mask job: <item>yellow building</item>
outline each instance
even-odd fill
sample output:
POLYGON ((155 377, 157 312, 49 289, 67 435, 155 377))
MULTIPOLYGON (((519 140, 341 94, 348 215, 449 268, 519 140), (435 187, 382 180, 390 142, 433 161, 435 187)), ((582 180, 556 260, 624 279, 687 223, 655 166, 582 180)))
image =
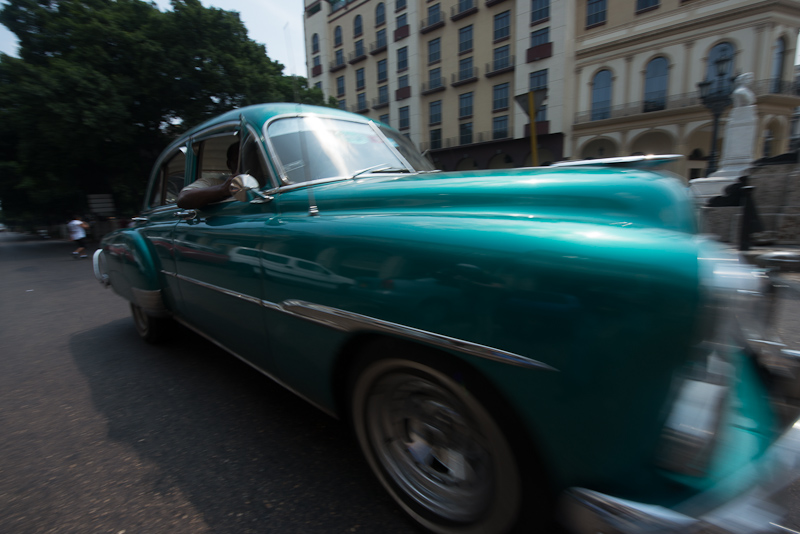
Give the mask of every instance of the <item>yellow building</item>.
MULTIPOLYGON (((407 134, 423 150, 429 150, 438 167, 446 170, 527 166, 532 164, 529 118, 515 97, 524 99, 529 90, 547 89, 547 96, 536 117, 538 162, 647 153, 680 153, 687 157, 674 169, 688 179, 702 175, 708 163, 714 122, 711 112, 701 103, 698 84, 709 79, 712 88, 725 87, 735 73, 754 73, 760 132, 755 149, 756 156, 775 155, 788 149, 792 115, 800 100, 793 76, 800 17, 800 0, 361 0, 330 3, 320 0, 305 0, 305 26, 309 82, 337 99, 343 108, 381 120, 407 134)), ((718 147, 725 129, 723 113, 718 136, 718 147)))

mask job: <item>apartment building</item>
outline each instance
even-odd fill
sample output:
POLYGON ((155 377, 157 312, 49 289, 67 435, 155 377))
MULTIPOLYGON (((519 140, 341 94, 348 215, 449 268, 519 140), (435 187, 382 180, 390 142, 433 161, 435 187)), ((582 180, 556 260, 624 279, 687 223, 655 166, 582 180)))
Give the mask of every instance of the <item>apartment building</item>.
POLYGON ((429 150, 437 166, 445 170, 529 166, 533 161, 530 118, 517 99, 526 102, 529 91, 546 89, 547 96, 534 119, 538 162, 644 153, 679 153, 687 157, 673 169, 687 179, 702 175, 712 143, 713 116, 699 98, 698 84, 706 80, 727 84, 735 73, 754 72, 760 131, 756 152, 759 156, 775 154, 788 149, 792 114, 800 103, 793 76, 800 17, 800 0, 359 0, 334 2, 305 0, 305 23, 309 82, 337 99, 341 107, 385 122, 407 134, 422 150, 429 150))

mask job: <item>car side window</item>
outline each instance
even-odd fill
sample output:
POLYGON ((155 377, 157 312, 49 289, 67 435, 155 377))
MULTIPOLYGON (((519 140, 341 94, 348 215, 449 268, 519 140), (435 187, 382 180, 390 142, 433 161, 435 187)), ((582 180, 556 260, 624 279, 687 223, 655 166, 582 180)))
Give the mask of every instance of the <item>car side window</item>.
POLYGON ((150 207, 154 207, 176 203, 178 194, 184 185, 185 167, 186 161, 185 148, 182 147, 160 167, 157 178, 151 193, 150 203, 150 207))
POLYGON ((239 158, 239 138, 231 133, 227 133, 198 141, 193 144, 193 151, 196 155, 198 164, 197 165, 196 174, 191 181, 202 178, 208 180, 225 178, 237 170, 230 168, 228 160, 229 150, 234 167, 239 158))

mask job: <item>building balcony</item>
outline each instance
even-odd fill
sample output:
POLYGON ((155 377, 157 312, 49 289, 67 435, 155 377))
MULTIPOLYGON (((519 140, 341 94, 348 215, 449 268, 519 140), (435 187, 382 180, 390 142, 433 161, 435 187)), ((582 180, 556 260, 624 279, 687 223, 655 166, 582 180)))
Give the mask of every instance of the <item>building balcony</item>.
POLYGON ((314 77, 318 76, 322 74, 322 65, 317 65, 312 67, 312 77, 314 77))
POLYGON ((350 106, 350 111, 356 113, 360 113, 362 114, 367 113, 371 110, 370 109, 365 100, 365 101, 357 103, 354 105, 350 106))
POLYGON ((527 49, 526 56, 526 63, 531 63, 543 59, 548 58, 552 56, 552 42, 548 42, 527 49))
POLYGON ((475 68, 469 69, 460 70, 459 72, 452 74, 451 81, 451 86, 457 87, 477 81, 479 76, 479 70, 476 66, 475 68))
POLYGON ((425 19, 421 22, 421 26, 420 33, 425 34, 437 29, 443 27, 445 23, 445 18, 443 12, 440 11, 427 19, 425 19))
MULTIPOLYGON (((603 120, 620 119, 651 113, 665 111, 670 112, 695 106, 702 107, 698 90, 694 92, 678 95, 660 97, 616 106, 606 106, 576 113, 574 119, 574 124, 578 125, 603 120)), ((800 84, 793 81, 767 79, 758 81, 752 84, 751 88, 759 101, 778 99, 791 99, 792 105, 800 106, 800 84)))
POLYGON ((370 44, 370 55, 374 55, 378 54, 387 50, 387 44, 385 40, 375 41, 370 44))
POLYGON ((361 49, 350 53, 348 59, 348 64, 354 64, 362 61, 366 59, 367 55, 365 50, 363 47, 361 49))
POLYGON ((411 97, 411 89, 410 85, 405 87, 401 87, 396 90, 395 97, 396 101, 404 100, 411 97))
POLYGON ((387 95, 383 97, 377 97, 372 99, 372 109, 376 110, 384 108, 389 106, 389 99, 387 95))
POLYGON ((459 3, 451 8, 451 21, 456 21, 478 12, 478 8, 475 0, 461 0, 459 3))
POLYGON ((407 25, 397 28, 394 32, 394 41, 396 42, 409 36, 410 32, 410 25, 406 24, 407 25))
POLYGON ((506 58, 496 60, 491 63, 486 63, 486 72, 485 76, 488 78, 514 71, 515 67, 515 56, 511 56, 506 58))
POLYGON ((486 0, 485 4, 487 8, 501 3, 508 0, 486 0))
POLYGON ((329 66, 329 70, 331 73, 336 72, 345 68, 347 65, 343 60, 341 61, 335 61, 335 60, 330 62, 329 66))
POLYGON ((422 84, 421 94, 426 95, 442 91, 446 89, 446 79, 443 77, 439 77, 439 78, 431 80, 422 84))
MULTIPOLYGON (((536 136, 544 135, 548 135, 550 133, 549 128, 549 121, 536 121, 536 136)), ((524 137, 530 137, 530 123, 527 123, 524 127, 523 133, 524 137)))

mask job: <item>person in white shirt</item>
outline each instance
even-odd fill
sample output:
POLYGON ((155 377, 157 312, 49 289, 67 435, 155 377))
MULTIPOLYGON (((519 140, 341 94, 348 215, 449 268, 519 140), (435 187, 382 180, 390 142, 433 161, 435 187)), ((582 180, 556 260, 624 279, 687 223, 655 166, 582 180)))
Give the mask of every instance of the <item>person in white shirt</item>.
POLYGON ((70 239, 76 243, 78 247, 76 250, 72 252, 74 258, 88 258, 85 253, 86 241, 86 230, 90 226, 78 216, 74 216, 74 218, 66 225, 69 233, 70 239))

